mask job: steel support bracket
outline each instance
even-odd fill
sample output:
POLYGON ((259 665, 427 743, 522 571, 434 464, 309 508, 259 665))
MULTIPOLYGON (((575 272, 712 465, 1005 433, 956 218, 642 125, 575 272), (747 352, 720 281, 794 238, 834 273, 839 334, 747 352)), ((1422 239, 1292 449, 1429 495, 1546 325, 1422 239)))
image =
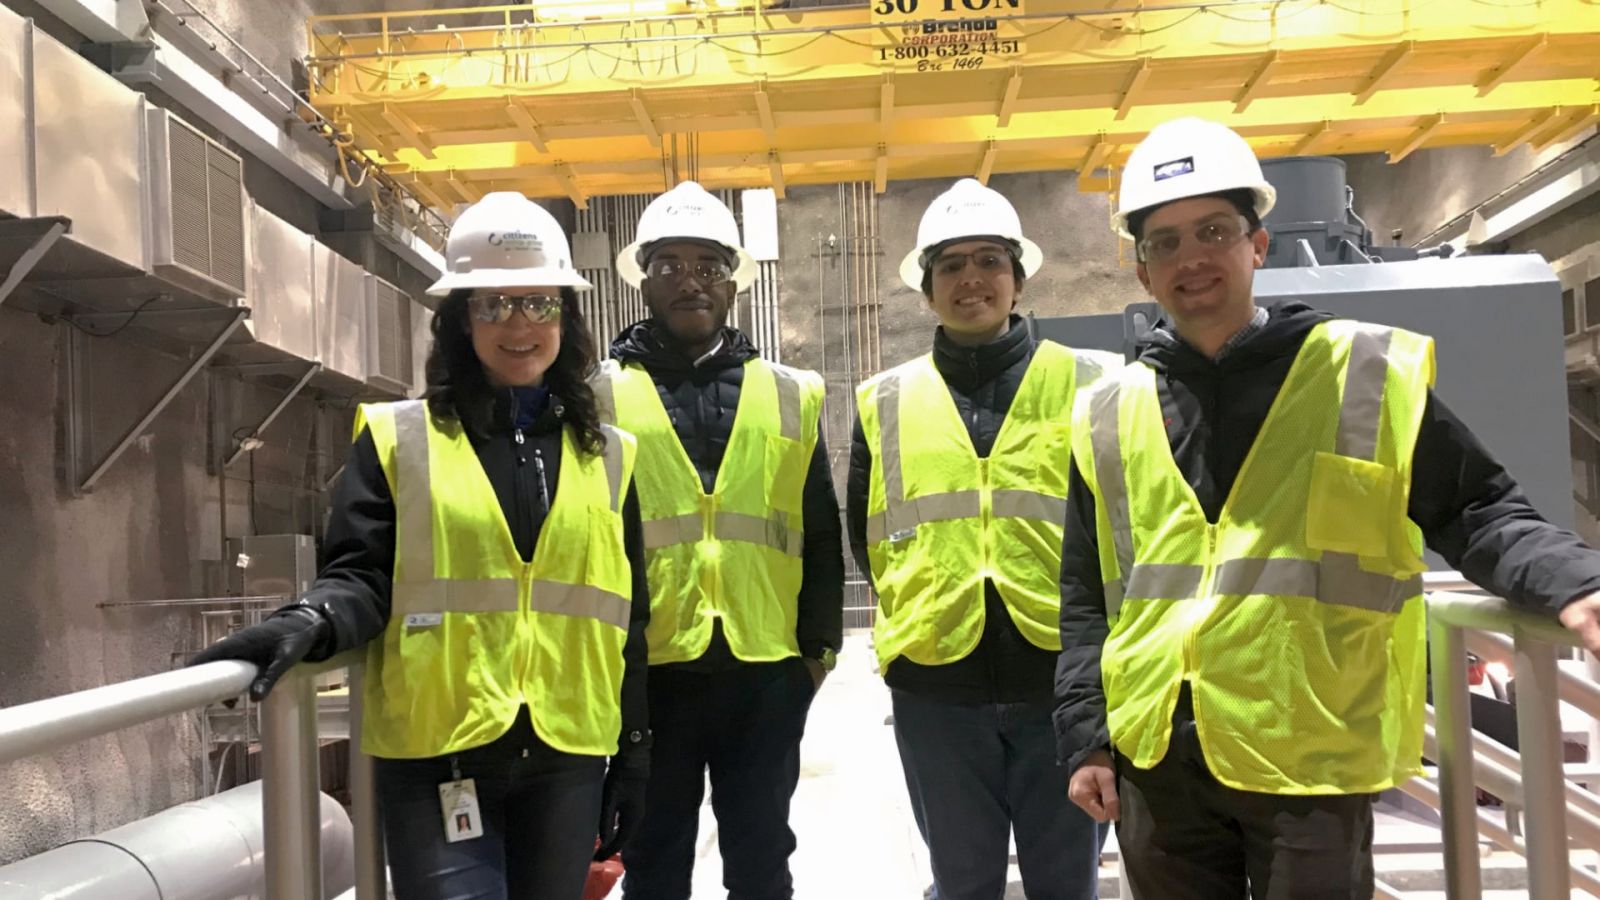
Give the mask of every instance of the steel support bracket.
MULTIPOLYGON (((89 492, 103 475, 144 432, 149 425, 199 372, 204 369, 248 317, 249 309, 239 308, 231 311, 232 315, 214 339, 200 353, 156 402, 132 427, 127 430, 106 455, 81 481, 77 481, 76 465, 72 472, 75 493, 79 495, 89 492)), ((79 402, 79 398, 74 397, 73 402, 79 402)))
POLYGON ((51 224, 47 229, 36 237, 32 243, 12 264, 3 281, 0 281, 0 305, 3 305, 6 299, 27 276, 63 234, 69 230, 70 222, 65 219, 59 219, 51 224))
POLYGON ((312 362, 299 379, 262 419, 259 423, 246 434, 235 438, 235 445, 231 453, 223 463, 221 468, 226 469, 239 459, 247 450, 247 442, 260 439, 260 434, 265 431, 307 385, 324 368, 320 362, 312 362))

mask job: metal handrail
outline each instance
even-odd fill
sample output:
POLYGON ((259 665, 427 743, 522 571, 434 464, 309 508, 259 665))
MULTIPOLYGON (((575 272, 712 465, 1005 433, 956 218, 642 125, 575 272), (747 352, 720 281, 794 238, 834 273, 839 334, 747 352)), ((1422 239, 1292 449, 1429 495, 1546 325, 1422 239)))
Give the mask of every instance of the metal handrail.
MULTIPOLYGON (((372 758, 359 751, 361 689, 365 655, 357 650, 322 663, 296 666, 279 681, 262 705, 261 735, 264 861, 266 869, 266 896, 279 900, 322 900, 320 849, 320 813, 315 685, 316 676, 342 667, 350 670, 351 699, 350 748, 352 819, 358 900, 382 900, 386 895, 383 855, 379 838, 372 758)), ((227 661, 186 668, 0 709, 0 765, 233 698, 244 692, 257 674, 257 667, 245 662, 227 661)))
MULTIPOLYGON (((1476 844, 1480 826, 1498 843, 1511 836, 1481 819, 1476 803, 1474 738, 1470 719, 1465 628, 1512 635, 1518 701, 1516 707, 1520 752, 1520 779, 1526 819, 1526 842, 1512 841, 1508 846, 1525 845, 1530 900, 1568 900, 1574 873, 1569 854, 1567 792, 1559 711, 1559 685, 1555 646, 1580 646, 1577 636, 1562 627, 1553 615, 1514 608, 1505 599, 1440 591, 1427 596, 1428 626, 1439 767, 1438 802, 1442 818, 1447 894, 1458 900, 1481 900, 1482 880, 1476 844)), ((1483 767, 1501 785, 1519 775, 1486 758, 1483 767)), ((1410 794, 1431 793, 1432 786, 1416 778, 1403 788, 1410 794)), ((1578 879, 1587 886, 1593 883, 1582 872, 1578 879)))

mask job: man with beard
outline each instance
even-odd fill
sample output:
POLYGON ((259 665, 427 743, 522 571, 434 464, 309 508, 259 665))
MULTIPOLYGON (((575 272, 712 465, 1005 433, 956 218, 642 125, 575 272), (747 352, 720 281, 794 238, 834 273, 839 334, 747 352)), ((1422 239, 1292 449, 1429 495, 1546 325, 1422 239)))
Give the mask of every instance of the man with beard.
POLYGON ((732 211, 694 182, 685 182, 653 201, 640 218, 637 240, 618 255, 618 270, 643 292, 652 317, 628 328, 614 342, 597 391, 617 425, 639 437, 637 475, 653 617, 648 632, 653 745, 645 818, 627 853, 624 895, 629 900, 688 900, 705 779, 708 768, 727 889, 736 900, 786 900, 794 895, 787 859, 797 844, 787 818, 799 771, 799 745, 811 699, 833 664, 842 636, 843 568, 839 512, 819 426, 825 386, 819 374, 765 362, 744 333, 725 325, 736 294, 752 282, 758 265, 742 247, 732 211))

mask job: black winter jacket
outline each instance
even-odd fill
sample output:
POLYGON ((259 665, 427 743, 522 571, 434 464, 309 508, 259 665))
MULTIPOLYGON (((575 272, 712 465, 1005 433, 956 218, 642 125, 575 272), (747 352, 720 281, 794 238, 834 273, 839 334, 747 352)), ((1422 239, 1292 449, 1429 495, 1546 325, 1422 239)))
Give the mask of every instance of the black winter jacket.
MULTIPOLYGON (((1408 513, 1432 549, 1473 582, 1520 605, 1551 610, 1600 587, 1600 554, 1584 545, 1577 536, 1542 519, 1513 479, 1455 415, 1430 391, 1415 451, 1408 513)), ((1309 329, 1333 316, 1291 300, 1270 307, 1267 324, 1214 362, 1162 328, 1139 348, 1139 359, 1156 370, 1161 406, 1174 459, 1213 524, 1309 329)), ((1094 498, 1075 465, 1069 482, 1069 507, 1061 574, 1063 648, 1056 677, 1056 727, 1059 759, 1075 770, 1092 751, 1109 746, 1099 657, 1108 632, 1096 537, 1094 498)))
MULTIPOLYGON (((986 580, 984 632, 975 650, 963 659, 946 665, 924 666, 902 657, 891 662, 883 676, 891 688, 953 702, 970 704, 1049 701, 1056 654, 1033 645, 1018 631, 993 582, 986 580)), ((1037 347, 1022 318, 1013 314, 1009 331, 993 342, 973 349, 955 344, 940 327, 934 334, 933 361, 946 384, 979 458, 987 458, 1037 347)), ((848 525, 852 551, 862 572, 871 573, 867 552, 866 521, 872 457, 858 416, 854 425, 847 488, 848 525)))
MULTIPOLYGON (((745 363, 759 354, 743 332, 725 327, 715 348, 699 360, 688 359, 651 319, 627 327, 613 342, 610 354, 619 361, 640 363, 650 375, 682 445, 699 473, 704 491, 712 492, 729 441, 740 396, 745 363)), ((820 431, 803 490, 804 535, 796 637, 802 656, 819 658, 825 648, 837 651, 842 646, 843 564, 839 507, 828 464, 827 450, 820 431)), ((721 671, 739 666, 717 621, 710 646, 699 659, 670 665, 697 671, 721 671)))
MULTIPOLYGON (((384 632, 390 618, 395 547, 396 508, 370 432, 363 429, 348 454, 346 468, 332 491, 332 513, 323 547, 319 578, 300 602, 318 608, 333 625, 333 646, 317 648, 317 658, 362 646, 384 632)), ((506 390, 497 399, 492 433, 468 436, 497 497, 521 559, 530 561, 561 474, 561 400, 506 390), (519 417, 523 442, 517 442, 519 417)), ((645 631, 649 618, 649 597, 645 574, 642 535, 637 498, 631 485, 623 508, 625 547, 632 570, 632 599, 629 632, 624 648, 625 670, 622 692, 622 752, 648 749, 647 654, 645 631)))

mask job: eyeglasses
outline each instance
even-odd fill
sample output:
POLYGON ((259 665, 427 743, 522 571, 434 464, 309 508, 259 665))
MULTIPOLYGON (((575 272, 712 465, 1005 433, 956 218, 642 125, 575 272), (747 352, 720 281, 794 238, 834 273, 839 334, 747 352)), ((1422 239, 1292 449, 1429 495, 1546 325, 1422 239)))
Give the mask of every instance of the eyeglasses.
POLYGON ((937 276, 951 277, 961 274, 966 268, 969 260, 975 264, 981 275, 992 278, 1000 274, 1012 272, 1012 257, 1004 251, 988 249, 967 253, 950 253, 942 254, 931 263, 932 270, 937 276))
POLYGON ((693 262, 675 259, 661 259, 650 262, 647 269, 648 276, 674 282, 683 280, 688 274, 692 274, 703 285, 720 284, 731 280, 732 270, 728 265, 719 261, 702 260, 693 262))
MULTIPOLYGON (((1249 231, 1249 224, 1243 215, 1236 215, 1231 217, 1221 217, 1204 220, 1194 227, 1193 238, 1207 251, 1219 251, 1227 249, 1239 242, 1249 231)), ((1176 259, 1182 247, 1183 235, 1177 228, 1162 228, 1151 232, 1136 245, 1138 260, 1147 263, 1169 263, 1176 259)))
POLYGON ((528 320, 536 324, 546 324, 560 321, 562 312, 562 301, 560 297, 543 294, 513 295, 500 294, 486 294, 471 296, 468 301, 469 311, 473 318, 488 325, 508 322, 519 308, 528 320))

